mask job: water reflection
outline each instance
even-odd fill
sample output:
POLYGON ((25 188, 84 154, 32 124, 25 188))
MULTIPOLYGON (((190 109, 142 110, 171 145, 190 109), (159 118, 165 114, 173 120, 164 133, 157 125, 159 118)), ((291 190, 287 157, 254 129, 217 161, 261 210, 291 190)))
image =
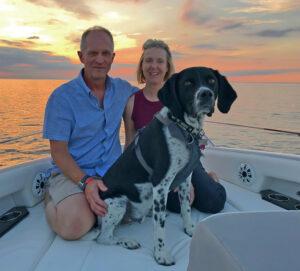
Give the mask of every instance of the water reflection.
MULTIPOLYGON (((262 127, 300 132, 300 84, 293 83, 289 84, 267 83, 232 83, 239 96, 228 114, 222 114, 216 110, 215 114, 206 120, 211 121, 262 127)), ((20 80, 0 79, 0 141, 26 134, 30 134, 42 130, 44 110, 48 98, 53 89, 65 82, 61 80, 20 80)), ((205 132, 209 136, 216 146, 220 146, 262 150, 276 152, 300 154, 300 136, 256 130, 205 122, 205 132)), ((13 142, 8 142, 0 145, 0 166, 11 165, 43 157, 49 155, 49 141, 41 139, 42 135, 38 134, 33 136, 19 139, 13 142)), ((120 133, 121 141, 124 144, 124 130, 122 125, 120 133)))

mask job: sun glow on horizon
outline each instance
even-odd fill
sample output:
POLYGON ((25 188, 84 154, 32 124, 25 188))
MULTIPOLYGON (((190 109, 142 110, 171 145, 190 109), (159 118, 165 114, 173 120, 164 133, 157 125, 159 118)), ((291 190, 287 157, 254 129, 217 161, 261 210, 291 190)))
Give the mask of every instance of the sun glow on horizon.
POLYGON ((25 39, 35 34, 40 33, 43 28, 41 27, 35 26, 31 26, 21 25, 19 24, 17 19, 11 18, 9 18, 9 20, 8 25, 4 27, 1 29, 2 35, 6 35, 11 37, 12 39, 21 38, 25 38, 25 39))
POLYGON ((136 39, 130 38, 126 35, 122 34, 120 35, 114 36, 114 41, 116 45, 116 50, 118 50, 130 48, 135 48, 137 47, 137 43, 136 39))
POLYGON ((4 11, 6 12, 15 11, 16 9, 16 7, 10 4, 5 3, 5 1, 1 0, 0 3, 0 12, 4 11))

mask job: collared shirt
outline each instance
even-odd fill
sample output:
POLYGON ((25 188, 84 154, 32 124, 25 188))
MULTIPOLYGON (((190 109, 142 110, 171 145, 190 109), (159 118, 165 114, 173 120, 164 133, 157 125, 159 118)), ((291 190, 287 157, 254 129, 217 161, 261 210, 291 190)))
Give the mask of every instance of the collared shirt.
MULTIPOLYGON (((77 78, 66 83, 56 89, 49 98, 46 107, 44 119, 43 134, 43 138, 51 140, 65 141, 68 142, 68 148, 71 155, 77 163, 87 174, 92 176, 97 174, 103 176, 105 173, 120 155, 122 151, 119 136, 119 131, 123 112, 128 99, 133 94, 139 89, 131 85, 126 81, 119 78, 112 78, 107 75, 106 84, 106 89, 103 102, 103 108, 100 107, 99 101, 86 84, 82 75, 82 70, 77 78)), ((51 158, 52 167, 49 170, 60 172, 51 158)))

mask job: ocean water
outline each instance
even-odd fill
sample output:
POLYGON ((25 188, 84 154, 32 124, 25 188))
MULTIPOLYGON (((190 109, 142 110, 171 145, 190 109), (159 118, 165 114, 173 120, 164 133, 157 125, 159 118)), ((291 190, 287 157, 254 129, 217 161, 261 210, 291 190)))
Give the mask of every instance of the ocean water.
MULTIPOLYGON (((232 85, 238 94, 238 98, 228 114, 221 114, 217 109, 213 116, 206 118, 204 129, 206 133, 216 146, 258 150, 283 153, 300 154, 300 136, 294 134, 270 131, 263 128, 285 131, 300 132, 300 83, 247 83, 233 82, 232 85), (243 126, 250 126, 257 128, 241 127, 243 126)), ((49 156, 49 141, 42 139, 42 130, 44 110, 48 97, 55 88, 65 82, 61 80, 35 80, 13 79, 0 79, 0 167, 8 166, 43 157, 49 156), (10 141, 13 137, 18 139, 10 141), (25 135, 31 136, 18 138, 25 135)), ((120 133, 121 142, 124 142, 124 130, 122 125, 120 133)))

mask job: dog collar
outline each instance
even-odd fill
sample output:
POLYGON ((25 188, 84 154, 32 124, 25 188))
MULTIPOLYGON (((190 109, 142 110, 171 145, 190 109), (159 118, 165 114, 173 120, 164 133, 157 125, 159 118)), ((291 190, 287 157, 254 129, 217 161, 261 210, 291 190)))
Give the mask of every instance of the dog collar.
POLYGON ((168 116, 171 120, 175 122, 183 129, 192 135, 198 142, 202 140, 203 136, 205 136, 205 133, 203 129, 198 129, 191 126, 184 122, 178 118, 174 116, 173 116, 169 111, 168 116))

